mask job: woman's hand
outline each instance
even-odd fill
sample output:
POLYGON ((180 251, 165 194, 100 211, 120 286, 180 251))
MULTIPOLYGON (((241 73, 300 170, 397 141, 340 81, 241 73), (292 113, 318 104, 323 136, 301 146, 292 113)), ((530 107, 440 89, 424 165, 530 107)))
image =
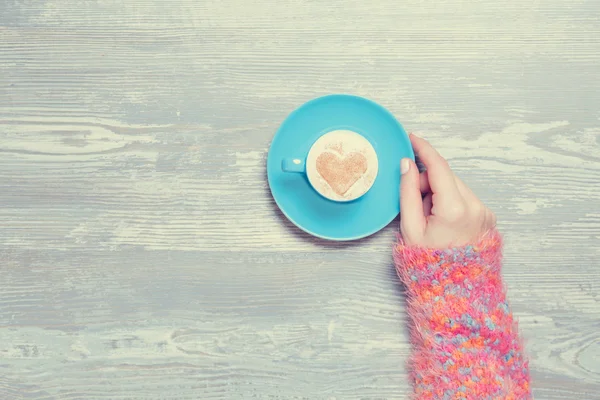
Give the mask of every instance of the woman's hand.
POLYGON ((401 208, 401 234, 406 244, 439 249, 464 245, 475 242, 484 234, 496 226, 496 217, 451 170, 446 160, 425 140, 411 134, 410 139, 416 154, 426 167, 426 171, 420 174, 415 163, 407 158, 401 160, 401 171, 402 175, 400 188, 401 208))

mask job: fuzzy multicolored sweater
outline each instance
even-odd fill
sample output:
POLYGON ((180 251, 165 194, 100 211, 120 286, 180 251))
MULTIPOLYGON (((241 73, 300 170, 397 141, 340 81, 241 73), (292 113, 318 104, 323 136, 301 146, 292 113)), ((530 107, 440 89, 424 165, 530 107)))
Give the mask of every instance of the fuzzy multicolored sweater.
POLYGON ((445 250, 434 250, 405 245, 401 239, 393 251, 397 272, 407 287, 409 313, 412 320, 412 337, 414 352, 411 363, 416 399, 516 400, 531 399, 528 364, 524 357, 516 325, 506 300, 506 295, 500 272, 502 241, 497 231, 487 233, 477 244, 445 250))

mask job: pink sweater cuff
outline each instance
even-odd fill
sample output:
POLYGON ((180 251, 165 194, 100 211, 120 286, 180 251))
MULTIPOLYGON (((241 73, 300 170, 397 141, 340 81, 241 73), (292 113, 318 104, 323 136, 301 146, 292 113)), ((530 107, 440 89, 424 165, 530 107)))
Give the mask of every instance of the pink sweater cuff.
POLYGON ((474 244, 447 249, 432 249, 405 245, 401 236, 394 252, 394 259, 398 275, 409 288, 424 286, 436 286, 440 280, 447 279, 447 275, 450 269, 454 273, 452 278, 459 280, 463 278, 477 282, 484 279, 483 284, 491 284, 487 280, 490 274, 499 276, 502 258, 502 237, 496 229, 485 234, 474 244), (461 273, 465 274, 464 278, 461 273))
POLYGON ((404 245, 401 239, 394 249, 394 258, 397 271, 407 288, 408 309, 412 322, 412 339, 415 350, 411 362, 416 399, 530 399, 528 364, 524 359, 516 325, 507 303, 501 275, 502 240, 498 231, 492 230, 474 244, 445 250, 430 249, 404 245))

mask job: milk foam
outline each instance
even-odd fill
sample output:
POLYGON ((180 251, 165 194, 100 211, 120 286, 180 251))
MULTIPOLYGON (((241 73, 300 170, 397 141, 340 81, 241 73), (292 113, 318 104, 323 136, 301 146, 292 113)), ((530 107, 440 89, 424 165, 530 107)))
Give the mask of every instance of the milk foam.
POLYGON ((329 199, 337 201, 351 201, 361 196, 369 190, 375 181, 378 170, 378 162, 377 155, 373 147, 366 138, 355 132, 347 130, 336 130, 321 136, 312 146, 306 161, 306 173, 311 184, 320 194, 329 199))

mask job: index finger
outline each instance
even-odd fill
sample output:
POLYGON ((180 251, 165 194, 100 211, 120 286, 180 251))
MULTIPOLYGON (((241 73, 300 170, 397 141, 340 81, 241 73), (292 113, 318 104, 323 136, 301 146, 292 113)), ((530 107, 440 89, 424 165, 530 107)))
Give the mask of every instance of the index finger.
POLYGON ((447 194, 458 194, 458 190, 453 173, 445 159, 425 140, 410 133, 411 143, 416 154, 423 163, 427 169, 427 175, 430 187, 433 193, 438 193, 444 196, 447 194))

